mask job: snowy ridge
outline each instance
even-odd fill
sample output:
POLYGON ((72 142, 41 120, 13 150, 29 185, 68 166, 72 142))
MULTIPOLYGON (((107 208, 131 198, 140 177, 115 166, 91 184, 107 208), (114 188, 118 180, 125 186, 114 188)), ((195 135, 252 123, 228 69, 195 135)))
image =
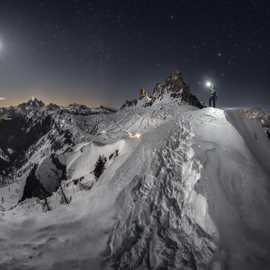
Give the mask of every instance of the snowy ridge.
MULTIPOLYGON (((20 162, 12 164, 8 172, 1 172, 4 181, 0 187, 0 269, 41 270, 76 269, 170 269, 209 269, 213 270, 226 269, 239 270, 268 269, 270 265, 270 195, 269 180, 270 142, 265 132, 267 116, 256 111, 226 110, 207 108, 200 110, 183 101, 172 79, 160 85, 153 104, 145 106, 148 98, 141 98, 133 106, 127 106, 116 112, 100 111, 85 112, 86 108, 73 104, 70 109, 64 109, 56 105, 34 107, 35 113, 26 113, 26 127, 22 126, 24 136, 28 136, 31 143, 20 162), (93 172, 99 156, 106 157, 105 170, 97 180, 93 172), (34 193, 22 200, 26 193, 26 186, 34 193), (46 200, 40 189, 40 184, 47 191, 46 200), (178 92, 176 96, 171 91, 178 92), (39 133, 32 132, 39 129, 39 133)), ((2 148, 6 156, 10 152, 9 159, 19 149, 15 141, 13 148, 2 148)), ((11 122, 17 120, 10 110, 11 122)))
MULTIPOLYGON (((110 262, 114 269, 186 269, 192 269, 198 266, 205 266, 209 264, 216 247, 215 242, 217 231, 207 212, 207 203, 204 197, 198 194, 194 188, 200 177, 201 166, 199 162, 194 159, 191 140, 192 134, 189 124, 183 120, 178 123, 168 135, 168 139, 164 139, 164 134, 162 134, 163 144, 152 152, 153 147, 144 143, 142 148, 143 166, 140 171, 124 189, 118 199, 119 209, 118 221, 110 237, 107 254, 110 262), (122 207, 126 205, 130 207, 122 207)), ((166 130, 172 128, 172 122, 162 127, 166 130)), ((146 143, 152 144, 153 134, 147 134, 151 142, 146 143)))

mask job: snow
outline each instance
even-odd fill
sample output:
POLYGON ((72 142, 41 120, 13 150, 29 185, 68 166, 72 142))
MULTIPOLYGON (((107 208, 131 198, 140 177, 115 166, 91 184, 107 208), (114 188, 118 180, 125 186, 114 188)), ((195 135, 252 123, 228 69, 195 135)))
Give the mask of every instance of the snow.
POLYGON ((0 189, 0 203, 1 201, 0 207, 0 211, 4 211, 7 209, 9 209, 17 205, 18 199, 21 198, 23 189, 25 183, 25 179, 19 179, 19 181, 17 181, 8 185, 2 186, 0 189))
POLYGON ((74 179, 79 178, 88 174, 94 170, 95 163, 100 155, 104 155, 108 160, 110 154, 113 154, 117 149, 121 154, 125 154, 127 146, 126 140, 120 140, 112 144, 103 145, 99 145, 93 142, 86 144, 80 145, 75 149, 74 153, 68 157, 67 164, 67 171, 69 178, 74 179))
POLYGON ((72 201, 68 205, 61 203, 61 191, 57 191, 47 199, 52 211, 44 211, 44 202, 36 198, 29 199, 17 205, 18 200, 21 196, 27 174, 31 169, 31 165, 38 162, 39 166, 37 176, 47 188, 52 187, 59 177, 59 173, 55 169, 50 158, 52 144, 47 135, 38 141, 29 155, 29 161, 21 168, 22 174, 15 182, 8 186, 0 187, 0 198, 5 197, 0 209, 0 269, 116 269, 209 269, 213 270, 226 269, 267 269, 270 265, 270 197, 269 178, 270 144, 259 122, 255 119, 246 118, 237 110, 225 110, 209 108, 199 110, 188 105, 181 105, 166 93, 150 107, 144 107, 142 102, 133 107, 127 108, 106 116, 102 115, 71 116, 71 121, 64 115, 57 120, 63 124, 63 129, 71 130, 76 140, 75 144, 57 151, 57 156, 67 169, 67 180, 61 183, 66 196, 72 201), (104 172, 99 179, 95 179, 93 172, 97 158, 103 154, 107 159, 104 172), (87 133, 98 122, 96 134, 87 133))
MULTIPOLYGON (((268 229, 270 224, 269 211, 270 198, 269 193, 269 175, 262 169, 261 164, 257 162, 257 158, 253 151, 250 151, 250 146, 254 144, 254 139, 250 140, 245 139, 245 137, 251 138, 253 132, 258 133, 258 151, 264 153, 264 157, 269 161, 268 148, 265 152, 261 147, 269 147, 269 142, 262 136, 265 136, 262 128, 257 125, 251 129, 245 129, 246 136, 243 137, 241 130, 234 128, 242 123, 243 119, 235 117, 234 126, 227 118, 227 112, 219 110, 207 109, 194 114, 196 120, 192 123, 197 134, 197 138, 193 145, 197 145, 196 155, 201 161, 204 167, 201 181, 205 181, 198 186, 198 190, 207 198, 209 206, 210 215, 217 227, 220 235, 220 246, 222 247, 220 251, 225 257, 223 263, 230 269, 266 269, 270 264, 269 259, 269 240, 270 234, 268 229), (200 118, 207 116, 208 120, 203 123, 200 118), (210 110, 212 118, 208 118, 210 110)), ((250 121, 248 125, 252 125, 250 121)))
POLYGON ((4 152, 0 147, 0 159, 1 159, 8 162, 9 160, 8 156, 4 153, 4 152))

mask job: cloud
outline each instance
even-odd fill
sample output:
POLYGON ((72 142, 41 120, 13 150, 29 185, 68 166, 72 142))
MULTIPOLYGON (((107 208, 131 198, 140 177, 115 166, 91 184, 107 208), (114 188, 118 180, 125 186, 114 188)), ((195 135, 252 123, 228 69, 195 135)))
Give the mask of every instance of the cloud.
POLYGON ((5 101, 7 99, 4 97, 0 97, 0 101, 5 101))

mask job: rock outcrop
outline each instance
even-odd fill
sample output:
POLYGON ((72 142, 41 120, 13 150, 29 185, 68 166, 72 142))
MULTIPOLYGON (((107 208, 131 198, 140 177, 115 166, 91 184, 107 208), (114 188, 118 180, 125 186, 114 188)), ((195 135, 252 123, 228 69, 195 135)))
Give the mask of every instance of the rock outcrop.
MULTIPOLYGON (((161 98, 168 93, 172 98, 178 99, 180 104, 188 104, 200 108, 200 109, 204 107, 197 97, 193 95, 188 84, 185 81, 181 72, 179 71, 175 71, 170 74, 166 80, 156 84, 151 94, 148 94, 144 88, 140 89, 139 94, 139 100, 145 101, 143 106, 147 107, 152 105, 156 100, 161 98)), ((128 101, 120 108, 122 109, 126 107, 135 106, 138 104, 137 99, 128 101)))
POLYGON ((185 81, 181 72, 179 71, 174 71, 176 72, 172 72, 166 80, 160 83, 156 84, 156 85, 153 90, 153 94, 151 94, 155 97, 159 97, 164 94, 166 93, 170 93, 172 97, 181 99, 181 101, 199 108, 203 108, 203 106, 196 96, 192 94, 190 88, 186 82, 185 81))

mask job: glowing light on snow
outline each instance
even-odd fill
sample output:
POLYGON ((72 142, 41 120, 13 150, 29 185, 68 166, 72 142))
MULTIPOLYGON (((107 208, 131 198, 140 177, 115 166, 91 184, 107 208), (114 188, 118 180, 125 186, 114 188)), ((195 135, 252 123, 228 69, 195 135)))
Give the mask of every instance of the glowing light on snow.
POLYGON ((134 138, 139 139, 141 138, 142 134, 138 133, 133 134, 133 133, 130 132, 128 133, 130 138, 134 138))
POLYGON ((106 130, 104 130, 100 132, 102 133, 100 134, 106 134, 106 130))
POLYGON ((136 133, 135 136, 135 137, 139 139, 140 137, 141 139, 141 134, 140 133, 136 133))

